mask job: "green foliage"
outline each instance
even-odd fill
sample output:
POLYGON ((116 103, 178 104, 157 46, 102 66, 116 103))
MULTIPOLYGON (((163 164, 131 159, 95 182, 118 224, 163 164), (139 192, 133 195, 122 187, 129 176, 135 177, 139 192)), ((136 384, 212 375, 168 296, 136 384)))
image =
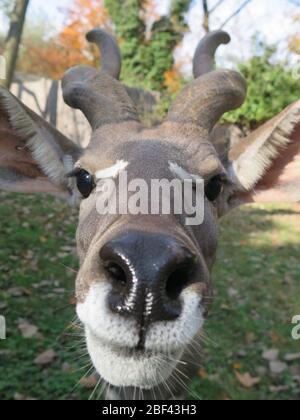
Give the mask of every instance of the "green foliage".
POLYGON ((144 73, 144 39, 146 27, 140 16, 140 12, 143 2, 142 0, 124 0, 120 8, 120 2, 115 0, 105 0, 104 4, 108 11, 116 27, 116 31, 119 38, 122 52, 123 64, 123 68, 122 79, 126 81, 127 83, 138 87, 142 85, 145 74, 144 73))
POLYGON ((277 49, 265 46, 262 56, 254 56, 248 61, 240 65, 239 69, 246 78, 248 83, 248 94, 246 102, 241 108, 226 115, 224 119, 228 122, 247 126, 251 128, 268 120, 280 112, 287 106, 298 99, 300 95, 300 83, 293 76, 291 71, 286 68, 285 63, 279 63, 273 64, 272 59, 277 49))
POLYGON ((147 69, 146 80, 146 84, 151 86, 155 90, 163 90, 164 88, 165 73, 173 67, 174 63, 173 52, 177 44, 180 40, 180 36, 176 31, 169 17, 164 17, 154 24, 152 31, 152 37, 147 49, 147 55, 152 65, 147 69))
POLYGON ((166 89, 164 82, 165 73, 173 68, 174 62, 173 52, 175 48, 182 38, 186 26, 184 20, 184 16, 192 0, 172 0, 169 16, 164 16, 157 22, 153 26, 150 40, 146 40, 146 26, 140 14, 144 1, 140 0, 125 0, 120 8, 119 1, 113 0, 105 0, 105 5, 108 10, 112 20, 116 26, 117 35, 119 36, 123 59, 123 67, 122 78, 127 84, 152 90, 157 90, 162 91, 166 89))

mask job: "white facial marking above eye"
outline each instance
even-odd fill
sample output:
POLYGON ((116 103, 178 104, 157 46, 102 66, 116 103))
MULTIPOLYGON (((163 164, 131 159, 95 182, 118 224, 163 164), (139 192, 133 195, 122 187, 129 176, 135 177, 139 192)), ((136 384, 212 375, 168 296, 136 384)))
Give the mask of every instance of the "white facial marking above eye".
POLYGON ((183 180, 183 181, 186 180, 190 179, 193 180, 197 180, 202 179, 200 176, 192 174, 188 172, 183 168, 178 165, 177 163, 171 162, 169 160, 169 168, 172 173, 177 177, 183 180))
POLYGON ((129 164, 130 163, 122 160, 120 160, 113 166, 109 168, 102 170, 97 171, 95 175, 97 180, 100 180, 112 178, 116 178, 120 173, 120 172, 124 170, 128 167, 129 164))

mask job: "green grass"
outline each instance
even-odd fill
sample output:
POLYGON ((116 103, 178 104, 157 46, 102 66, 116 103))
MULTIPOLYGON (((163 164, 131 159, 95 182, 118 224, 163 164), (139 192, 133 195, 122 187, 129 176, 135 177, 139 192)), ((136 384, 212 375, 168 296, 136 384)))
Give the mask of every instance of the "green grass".
MULTIPOLYGON (((277 348, 282 360, 287 353, 300 352, 300 342, 291 339, 291 318, 300 312, 300 206, 257 206, 235 211, 222 222, 218 260, 213 276, 216 294, 211 314, 206 326, 206 338, 203 344, 202 369, 198 377, 193 379, 190 389, 202 399, 299 399, 300 361, 289 363, 286 371, 279 375, 272 374, 262 356, 264 349, 277 348), (236 371, 242 374, 248 373, 262 381, 250 389, 243 388, 236 378, 236 371)), ((80 385, 73 389, 86 370, 79 370, 89 363, 88 358, 80 358, 82 351, 80 333, 71 325, 76 309, 70 304, 74 291, 74 280, 77 263, 74 251, 76 216, 70 209, 59 201, 47 197, 14 195, 0 193, 0 304, 6 303, 6 308, 0 310, 7 320, 7 341, 0 341, 0 399, 12 399, 19 395, 39 399, 87 399, 91 392, 80 385), (39 328, 39 336, 29 339, 23 339, 17 326, 20 319, 26 319, 39 328), (46 349, 56 350, 57 357, 52 364, 42 367, 36 365, 33 360, 46 349), (17 297, 12 296, 11 287, 20 287, 24 295, 17 297)))

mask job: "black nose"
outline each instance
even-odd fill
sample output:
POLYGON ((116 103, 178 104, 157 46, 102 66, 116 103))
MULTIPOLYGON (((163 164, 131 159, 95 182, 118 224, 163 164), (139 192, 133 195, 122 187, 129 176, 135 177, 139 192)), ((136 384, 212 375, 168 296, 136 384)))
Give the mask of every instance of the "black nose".
POLYGON ((171 237, 135 231, 131 231, 110 241, 101 249, 100 256, 108 278, 112 283, 113 287, 108 299, 109 306, 112 311, 121 315, 134 317, 144 326, 154 322, 175 320, 181 315, 181 306, 180 295, 187 286, 197 281, 197 274, 198 266, 196 257, 178 241, 171 237))

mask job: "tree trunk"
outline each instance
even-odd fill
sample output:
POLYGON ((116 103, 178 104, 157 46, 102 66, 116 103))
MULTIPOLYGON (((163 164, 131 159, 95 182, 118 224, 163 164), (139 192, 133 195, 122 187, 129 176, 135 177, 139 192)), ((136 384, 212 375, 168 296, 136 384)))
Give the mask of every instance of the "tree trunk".
POLYGON ((29 4, 29 0, 16 0, 15 5, 13 11, 11 15, 10 27, 7 38, 5 42, 5 48, 4 57, 6 61, 6 79, 2 81, 2 85, 9 89, 13 80, 18 54, 20 44, 24 26, 27 9, 29 4))
POLYGON ((204 16, 203 23, 203 27, 206 33, 208 33, 210 31, 209 24, 209 13, 208 2, 207 0, 203 0, 203 6, 204 16))

